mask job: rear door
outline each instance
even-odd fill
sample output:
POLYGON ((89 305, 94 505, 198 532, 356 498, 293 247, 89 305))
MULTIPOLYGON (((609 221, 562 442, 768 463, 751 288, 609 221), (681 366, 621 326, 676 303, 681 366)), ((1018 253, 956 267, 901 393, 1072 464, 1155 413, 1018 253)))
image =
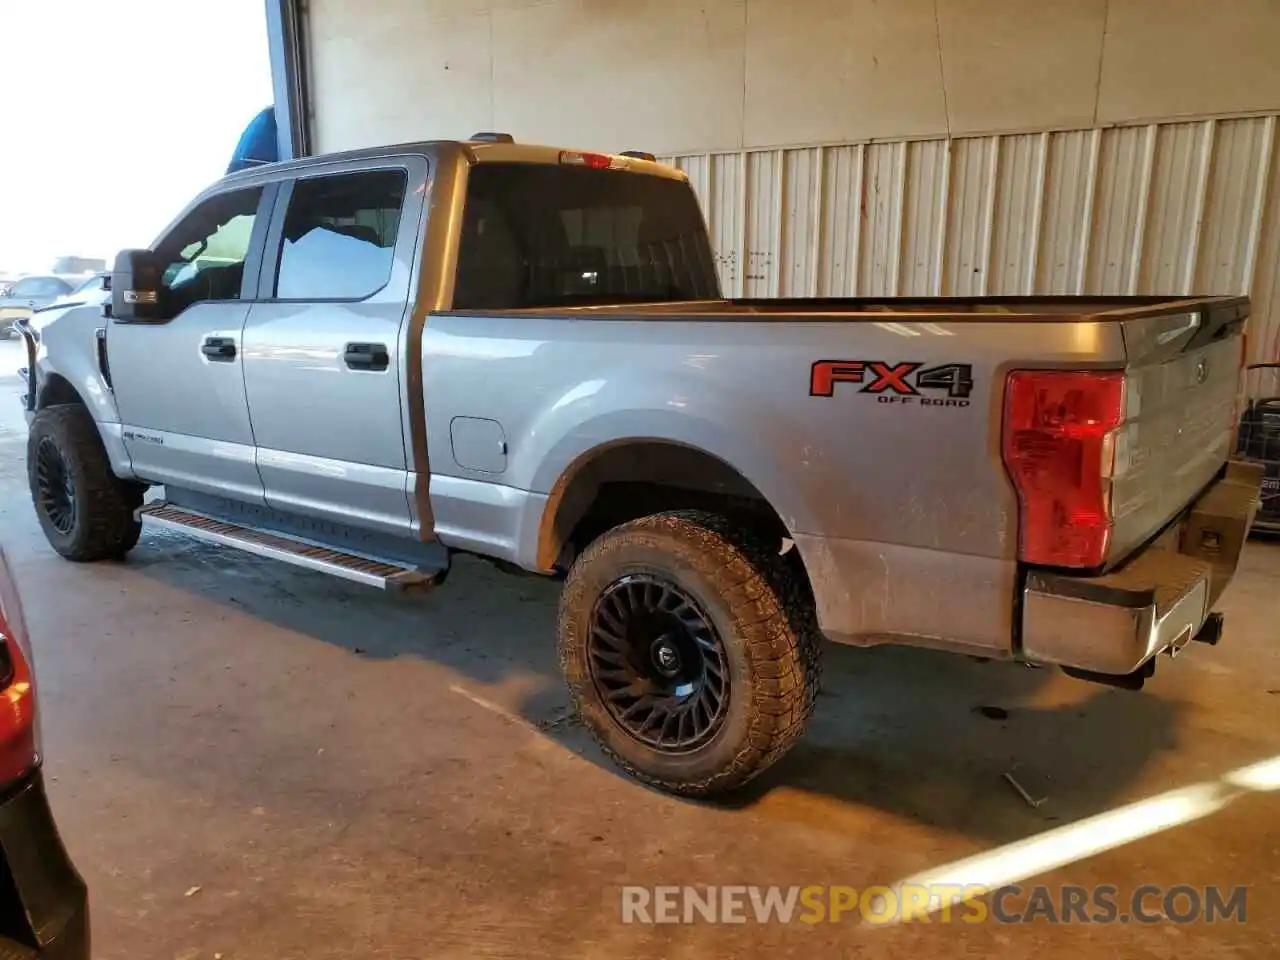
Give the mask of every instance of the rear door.
POLYGON ((113 322, 108 326, 107 347, 113 388, 122 423, 124 443, 138 475, 148 480, 261 503, 264 489, 254 462, 254 448, 244 387, 242 331, 257 281, 275 187, 259 185, 218 194, 198 204, 172 227, 154 248, 168 265, 162 280, 162 300, 174 306, 164 322, 113 322))
POLYGON ((404 334, 416 276, 416 251, 427 164, 419 157, 319 168, 283 185, 267 247, 259 293, 245 327, 245 388, 268 506, 396 534, 411 534, 415 522, 406 493, 410 467, 403 416, 404 334))

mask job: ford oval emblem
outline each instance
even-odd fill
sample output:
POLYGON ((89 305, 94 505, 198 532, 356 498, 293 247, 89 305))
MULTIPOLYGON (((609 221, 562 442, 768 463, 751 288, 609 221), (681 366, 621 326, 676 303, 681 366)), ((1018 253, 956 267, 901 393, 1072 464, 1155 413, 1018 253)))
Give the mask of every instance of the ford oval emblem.
POLYGON ((1201 359, 1197 364, 1195 371, 1195 381, 1197 385, 1202 384, 1207 380, 1208 372, 1207 360, 1201 359))

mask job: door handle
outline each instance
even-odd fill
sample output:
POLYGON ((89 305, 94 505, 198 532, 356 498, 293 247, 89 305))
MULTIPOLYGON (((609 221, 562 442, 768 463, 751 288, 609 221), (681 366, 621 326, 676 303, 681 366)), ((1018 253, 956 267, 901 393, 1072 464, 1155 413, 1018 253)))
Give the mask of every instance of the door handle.
POLYGON ((349 343, 345 345, 344 360, 349 368, 358 370, 383 371, 389 367, 389 354, 385 345, 376 343, 349 343))
POLYGON ((204 340, 201 349, 202 354, 213 362, 229 362, 235 359, 237 353, 234 339, 227 337, 209 337, 204 340))

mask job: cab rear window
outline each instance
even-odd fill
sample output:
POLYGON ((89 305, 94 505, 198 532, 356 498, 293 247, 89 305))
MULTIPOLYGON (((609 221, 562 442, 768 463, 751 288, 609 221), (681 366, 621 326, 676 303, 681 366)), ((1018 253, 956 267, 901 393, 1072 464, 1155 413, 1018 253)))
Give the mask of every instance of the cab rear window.
POLYGON ((712 299, 720 294, 702 213, 689 184, 678 180, 622 171, 541 164, 480 163, 471 169, 458 259, 454 308, 485 310, 712 299))

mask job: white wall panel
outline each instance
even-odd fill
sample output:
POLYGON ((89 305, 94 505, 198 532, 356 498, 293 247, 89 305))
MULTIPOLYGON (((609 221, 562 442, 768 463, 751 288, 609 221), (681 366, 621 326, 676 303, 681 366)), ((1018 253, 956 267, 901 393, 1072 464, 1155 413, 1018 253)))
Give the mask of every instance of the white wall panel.
POLYGON ((897 293, 900 268, 901 241, 904 225, 907 142, 869 144, 865 153, 861 213, 863 221, 857 279, 857 296, 892 296, 897 293))
POLYGON ((689 173, 706 211, 725 291, 734 296, 803 296, 984 295, 1039 293, 1250 293, 1255 300, 1249 343, 1254 358, 1280 358, 1280 177, 1274 115, 1083 130, 752 151, 668 158, 689 173))
POLYGON ((1087 236, 1088 252, 1084 285, 1084 293, 1137 293, 1137 276, 1144 239, 1146 208, 1154 156, 1154 126, 1110 129, 1103 134, 1094 190, 1094 205, 1091 234, 1087 236))
POLYGON ((814 205, 820 218, 819 228, 824 239, 817 266, 817 295, 830 297, 853 296, 858 292, 857 278, 863 228, 863 186, 866 145, 855 145, 818 149, 822 160, 823 175, 819 180, 820 192, 814 205))
POLYGON ((1074 0, 1052 3, 1023 0, 698 0, 307 0, 305 17, 315 145, 322 151, 423 139, 464 137, 480 129, 502 129, 523 140, 598 149, 707 152, 809 144, 1010 133, 1280 111, 1280 4, 1273 0, 1074 0))
POLYGON ((1043 202, 1045 187, 1048 134, 1029 134, 1004 137, 1000 141, 1000 160, 997 170, 989 293, 1013 295, 1034 292, 1038 262, 1043 202))
POLYGON ((1280 3, 1267 0, 1109 0, 1096 107, 1097 123, 1124 122, 1157 118, 1277 110, 1276 94, 1280 89, 1280 57, 1275 56, 1280 28, 1280 3))
POLYGON ((1194 264, 1197 257, 1205 199, 1210 174, 1215 123, 1167 124, 1158 129, 1152 172, 1152 184, 1148 202, 1148 221, 1139 280, 1140 288, 1186 293, 1195 287, 1194 264))
POLYGON ((943 139, 907 143, 907 173, 904 196, 905 205, 897 292, 903 295, 936 295, 942 284, 941 272, 944 252, 940 242, 944 234, 941 227, 948 210, 949 165, 951 161, 951 144, 943 139))
POLYGON ((791 152, 769 151, 746 154, 747 192, 752 201, 746 205, 746 238, 747 256, 744 280, 744 297, 777 297, 784 265, 783 237, 780 229, 782 198, 782 172, 791 152))
POLYGON ((1047 155, 1046 191, 1043 202, 1036 291, 1049 294, 1076 294, 1083 291, 1085 263, 1089 246, 1088 238, 1092 228, 1093 195, 1101 140, 1101 131, 1091 130, 1055 134, 1048 140, 1047 155))
POLYGON ((987 288, 995 203, 996 175, 999 161, 1000 137, 985 137, 953 141, 952 153, 950 201, 945 223, 944 263, 942 292, 947 295, 980 296, 990 292, 987 288))
POLYGON ((822 176, 820 164, 821 149, 787 151, 784 155, 779 202, 781 241, 781 264, 778 296, 803 296, 817 287, 816 265, 819 261, 822 243, 820 209, 817 205, 820 195, 818 184, 822 176))
POLYGON ((1068 0, 1064 2, 1028 2, 1024 0, 938 0, 936 7, 948 113, 952 131, 981 132, 1045 126, 1069 127, 1093 124, 1108 0, 1068 0))
POLYGON ((1251 286, 1255 315, 1270 317, 1269 323, 1261 324, 1255 321, 1251 332, 1253 360, 1280 361, 1280 162, 1275 158, 1280 151, 1275 142, 1276 118, 1269 118, 1271 129, 1264 146, 1270 157, 1266 182, 1266 199, 1260 214, 1259 232, 1260 238, 1253 267, 1253 278, 1251 286))
POLYGON ((1250 289, 1266 180, 1266 166, 1270 161, 1273 121, 1226 121, 1215 124, 1206 196, 1197 259, 1194 288, 1211 292, 1231 292, 1250 289))

